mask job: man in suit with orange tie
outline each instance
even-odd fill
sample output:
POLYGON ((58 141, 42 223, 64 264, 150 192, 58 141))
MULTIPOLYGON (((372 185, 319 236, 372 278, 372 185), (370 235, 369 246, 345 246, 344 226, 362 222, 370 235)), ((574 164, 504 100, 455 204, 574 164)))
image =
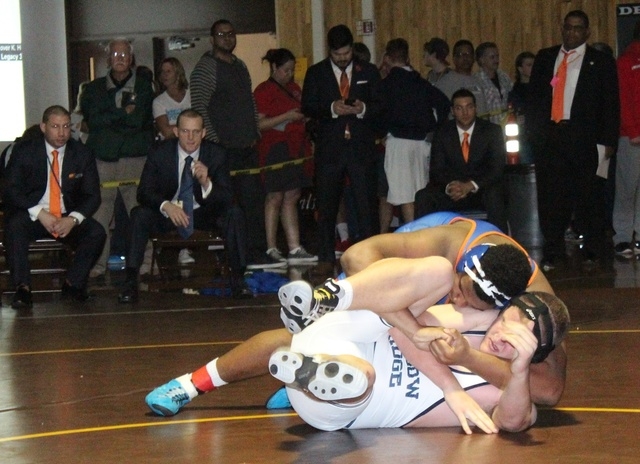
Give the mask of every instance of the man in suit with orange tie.
POLYGON ((32 307, 30 271, 28 256, 29 242, 48 237, 53 237, 75 249, 74 257, 62 287, 62 297, 81 302, 90 298, 86 288, 89 272, 101 253, 106 237, 105 229, 91 216, 97 211, 101 201, 99 178, 94 156, 83 144, 70 138, 71 132, 70 112, 58 105, 45 109, 40 127, 44 136, 17 144, 7 167, 7 183, 3 197, 5 212, 5 245, 11 276, 16 289, 11 305, 15 309, 27 309, 32 307))
POLYGON ((584 235, 583 259, 585 263, 595 262, 604 253, 605 235, 605 220, 604 193, 596 175, 599 160, 598 145, 602 146, 602 155, 607 158, 613 155, 619 133, 620 110, 618 80, 614 57, 588 46, 586 42, 590 34, 588 17, 582 10, 573 10, 566 15, 562 27, 562 44, 540 50, 535 59, 529 86, 530 101, 527 106, 527 129, 530 133, 535 163, 540 224, 544 239, 542 268, 549 271, 566 259, 565 252, 564 233, 573 215, 575 232, 584 235))
POLYGON ((347 175, 354 194, 360 240, 372 236, 375 230, 373 212, 376 202, 374 161, 375 157, 375 134, 371 124, 380 108, 380 104, 373 91, 380 78, 379 71, 374 65, 357 60, 353 55, 353 35, 346 25, 337 25, 330 29, 327 36, 329 57, 310 67, 307 71, 304 82, 302 98, 302 110, 305 115, 316 120, 318 124, 315 157, 316 188, 320 244, 318 256, 320 262, 333 264, 335 260, 334 250, 335 224, 345 179, 347 175))
POLYGON ((487 220, 507 233, 506 205, 503 184, 503 175, 506 156, 506 149, 501 127, 488 121, 476 118, 476 105, 474 93, 466 89, 460 89, 453 94, 452 98, 454 119, 446 122, 435 133, 431 150, 430 181, 426 188, 416 192, 416 217, 439 211, 463 211, 473 209, 487 210, 487 220))

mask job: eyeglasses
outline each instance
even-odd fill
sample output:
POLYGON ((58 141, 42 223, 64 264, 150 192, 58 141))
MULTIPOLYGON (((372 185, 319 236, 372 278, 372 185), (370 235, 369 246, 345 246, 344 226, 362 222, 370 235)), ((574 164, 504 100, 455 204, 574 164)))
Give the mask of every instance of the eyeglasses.
POLYGON ((226 32, 217 32, 214 34, 216 37, 223 38, 228 37, 226 38, 235 37, 236 34, 235 31, 228 31, 226 32))
POLYGON ((114 58, 128 58, 130 55, 130 53, 126 52, 114 52, 110 55, 114 58))

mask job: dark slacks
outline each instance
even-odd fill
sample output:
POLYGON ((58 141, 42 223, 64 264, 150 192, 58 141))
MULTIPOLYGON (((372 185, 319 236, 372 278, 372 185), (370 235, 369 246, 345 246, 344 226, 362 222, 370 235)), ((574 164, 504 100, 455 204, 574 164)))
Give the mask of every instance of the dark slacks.
POLYGON ((478 209, 487 211, 487 221, 500 228, 505 233, 509 233, 506 210, 506 198, 503 182, 499 182, 482 188, 476 193, 470 194, 464 199, 457 201, 453 201, 445 192, 444 187, 437 187, 432 184, 428 184, 425 188, 417 192, 415 198, 415 217, 417 218, 434 212, 445 211, 461 211, 478 209))
MULTIPOLYGON (((243 174, 230 177, 235 200, 244 214, 245 223, 253 225, 246 230, 247 257, 252 263, 266 252, 266 238, 264 208, 265 196, 260 174, 243 174)), ((253 147, 241 148, 224 147, 227 152, 231 171, 255 168, 259 166, 257 151, 253 147)))
POLYGON ((575 228, 584 236, 584 249, 599 256, 604 252, 605 234, 605 212, 603 184, 596 175, 597 163, 597 153, 596 146, 586 146, 580 143, 581 138, 570 124, 549 124, 548 136, 544 143, 534 144, 535 165, 540 225, 544 240, 544 254, 547 259, 565 256, 564 232, 571 222, 573 215, 575 228))
MULTIPOLYGON (((246 266, 246 240, 244 215, 239 207, 233 206, 224 211, 216 211, 211 208, 201 207, 194 210, 194 230, 214 231, 222 236, 225 240, 230 267, 234 275, 238 276, 242 274, 246 266)), ((141 205, 134 207, 131 213, 131 228, 130 245, 127 255, 127 267, 139 269, 142 264, 147 243, 151 234, 165 233, 177 229, 171 220, 158 211, 141 205)))
POLYGON ((356 157, 354 151, 358 147, 345 143, 346 147, 337 159, 329 160, 317 160, 315 168, 319 239, 319 260, 325 262, 335 262, 335 228, 337 215, 341 197, 343 193, 346 177, 348 176, 353 196, 358 227, 358 239, 362 240, 373 235, 375 229, 373 212, 375 207, 376 179, 373 160, 363 161, 361 157, 356 157))
MULTIPOLYGON (((30 268, 28 257, 29 244, 33 241, 45 238, 53 238, 39 221, 32 221, 27 211, 19 211, 10 215, 5 221, 5 238, 8 261, 12 279, 15 286, 24 285, 31 285, 30 268)), ((77 288, 86 288, 89 273, 102 252, 106 238, 106 233, 103 227, 92 218, 85 218, 82 223, 74 227, 67 237, 62 238, 58 237, 57 240, 71 247, 74 251, 74 258, 67 272, 67 279, 71 285, 77 288)))

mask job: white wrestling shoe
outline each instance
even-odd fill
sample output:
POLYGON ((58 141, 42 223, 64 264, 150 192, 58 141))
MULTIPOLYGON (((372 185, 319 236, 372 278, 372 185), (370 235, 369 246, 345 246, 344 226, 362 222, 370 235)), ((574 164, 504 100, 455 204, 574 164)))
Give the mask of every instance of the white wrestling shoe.
POLYGON ((291 282, 281 287, 278 292, 278 296, 281 304, 281 319, 289 332, 293 334, 301 332, 304 328, 312 323, 323 315, 334 310, 338 304, 340 299, 344 295, 344 291, 333 279, 329 279, 314 289, 308 282, 300 280, 291 282))
POLYGON ((336 401, 358 397, 364 394, 368 386, 367 375, 357 368, 349 364, 334 360, 318 363, 313 358, 291 351, 281 350, 273 353, 269 361, 269 370, 272 376, 290 386, 311 393, 319 399, 327 401, 331 400, 336 401))

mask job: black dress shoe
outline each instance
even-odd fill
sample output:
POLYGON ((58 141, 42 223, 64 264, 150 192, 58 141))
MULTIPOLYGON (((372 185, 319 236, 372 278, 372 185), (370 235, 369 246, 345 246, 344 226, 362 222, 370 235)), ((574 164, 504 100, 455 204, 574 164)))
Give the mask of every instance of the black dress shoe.
POLYGON ((244 280, 245 279, 238 279, 232 286, 232 295, 234 299, 248 299, 254 297, 253 293, 244 280))
POLYGON ((118 298, 118 302, 124 304, 132 304, 138 302, 138 286, 137 282, 135 283, 125 283, 125 287, 123 291, 119 294, 118 298))
POLYGON ((33 307, 32 296, 31 291, 25 286, 19 286, 16 290, 12 300, 11 307, 16 310, 25 309, 29 309, 33 307))
POLYGON ((61 292, 61 298, 78 302, 84 302, 90 299, 91 297, 86 288, 80 288, 73 286, 69 284, 65 281, 62 287, 61 292))

